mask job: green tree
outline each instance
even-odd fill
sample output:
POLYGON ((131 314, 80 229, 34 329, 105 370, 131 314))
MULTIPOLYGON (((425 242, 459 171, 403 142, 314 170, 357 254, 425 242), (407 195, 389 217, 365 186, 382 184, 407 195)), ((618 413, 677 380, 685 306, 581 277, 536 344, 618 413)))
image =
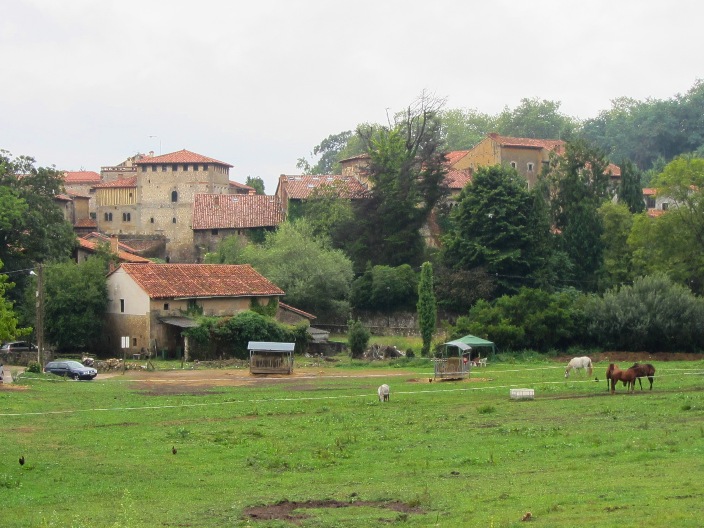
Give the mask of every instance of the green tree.
MULTIPOLYGON (((311 225, 315 238, 329 240, 332 245, 338 237, 338 233, 341 228, 354 220, 353 211, 350 199, 345 197, 347 188, 345 182, 336 179, 332 184, 322 185, 313 190, 308 199, 304 201, 295 213, 296 217, 304 217, 311 225)), ((288 218, 294 218, 293 213, 288 218)))
POLYGON ((502 134, 508 136, 547 139, 570 139, 578 126, 575 120, 559 112, 560 102, 545 100, 523 98, 518 106, 512 110, 507 107, 499 115, 496 120, 496 129, 502 134))
POLYGON ((59 350, 94 349, 102 334, 104 317, 108 302, 107 283, 105 273, 105 262, 98 258, 91 258, 79 264, 71 262, 53 264, 45 267, 45 317, 44 330, 47 341, 55 345, 59 350))
POLYGON ((603 248, 603 272, 600 278, 600 291, 629 282, 633 279, 632 266, 632 251, 628 244, 628 240, 633 224, 633 217, 627 205, 623 203, 604 202, 598 210, 604 227, 601 237, 603 248))
POLYGON ((461 150, 466 150, 471 148, 482 140, 491 132, 496 129, 495 124, 495 119, 488 115, 479 112, 475 110, 455 109, 447 109, 440 112, 440 117, 442 125, 442 134, 446 147, 450 151, 461 150))
POLYGON ((265 195, 265 187, 263 179, 261 177, 257 177, 247 176, 246 181, 246 185, 255 189, 257 195, 265 195))
POLYGON ((663 351, 704 350, 704 300, 696 296, 687 287, 675 283, 664 274, 656 274, 651 276, 637 278, 632 285, 623 286, 607 291, 603 298, 593 297, 585 307, 587 327, 594 341, 600 346, 615 350, 640 351, 663 351))
POLYGON ((621 164, 621 179, 619 187, 618 197, 618 201, 627 205, 631 213, 639 213, 645 210, 645 205, 643 199, 643 188, 641 184, 641 174, 630 161, 623 161, 621 164))
POLYGON ((433 268, 431 262, 425 262, 421 267, 420 279, 418 289, 418 297, 417 310, 419 327, 423 342, 422 349, 422 355, 427 357, 430 352, 432 337, 436 327, 437 317, 437 308, 433 285, 433 268))
POLYGON ((566 143, 565 154, 553 157, 547 173, 542 176, 546 181, 551 202, 551 214, 554 226, 560 234, 557 238, 559 249, 570 259, 572 274, 563 278, 569 281, 576 281, 584 288, 594 290, 597 286, 597 276, 600 272, 603 258, 603 247, 601 239, 603 227, 598 211, 600 205, 610 198, 609 177, 607 170, 608 164, 602 152, 580 140, 566 143))
MULTIPOLYGON (((29 333, 29 329, 23 328, 18 328, 19 320, 13 308, 13 303, 7 299, 6 293, 16 285, 8 280, 8 276, 4 274, 0 274, 0 341, 7 341, 16 338, 17 336, 29 333)), ((0 270, 4 266, 0 260, 0 270)))
POLYGON ((516 291, 521 281, 531 276, 540 264, 532 244, 540 237, 538 230, 542 229, 547 237, 547 222, 537 222, 533 211, 534 199, 527 187, 527 182, 508 166, 481 167, 474 175, 472 183, 462 190, 458 199, 458 203, 451 213, 451 226, 444 238, 443 262, 447 267, 458 270, 467 270, 482 268, 495 279, 499 294, 516 291))
POLYGON ((333 319, 347 316, 349 312, 348 298, 353 275, 351 262, 340 250, 330 249, 325 242, 314 237, 312 225, 303 218, 293 222, 286 222, 280 225, 277 231, 268 233, 263 245, 249 244, 242 251, 240 258, 242 263, 249 263, 262 274, 286 292, 285 302, 313 314, 333 319))
POLYGON ((243 251, 247 244, 245 239, 237 235, 232 235, 221 240, 217 247, 217 251, 213 253, 208 253, 205 255, 204 262, 210 264, 239 264, 244 263, 241 257, 243 251))
POLYGON ((364 273, 353 281, 351 289, 350 300, 354 308, 358 310, 369 310, 387 312, 412 309, 417 301, 418 277, 409 264, 405 264, 395 267, 378 265, 374 266, 369 265, 364 273))
POLYGON ((362 271, 368 262, 393 266, 407 263, 413 266, 420 265, 424 255, 424 243, 420 231, 437 202, 448 193, 443 183, 446 171, 438 111, 441 105, 438 101, 423 95, 416 102, 396 117, 394 123, 386 127, 367 128, 358 131, 365 143, 370 160, 367 172, 371 185, 369 199, 355 201, 355 220, 341 231, 341 243, 353 260, 358 271, 362 271))
POLYGON ((367 347, 370 337, 370 331, 358 320, 354 320, 348 322, 348 345, 350 349, 350 354, 352 358, 362 358, 367 347))

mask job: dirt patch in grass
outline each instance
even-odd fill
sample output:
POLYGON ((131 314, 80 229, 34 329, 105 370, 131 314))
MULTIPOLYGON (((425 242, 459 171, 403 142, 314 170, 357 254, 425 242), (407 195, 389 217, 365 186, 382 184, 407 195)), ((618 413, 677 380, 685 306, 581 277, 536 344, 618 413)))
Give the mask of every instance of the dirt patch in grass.
POLYGON ((28 386, 20 385, 16 385, 10 384, 0 383, 0 391, 24 391, 28 389, 28 386))
POLYGON ((299 510, 312 509, 335 508, 362 507, 382 508, 406 514, 410 513, 419 514, 424 513, 423 510, 417 507, 413 507, 401 502, 365 501, 359 501, 347 502, 331 500, 314 500, 302 502, 289 501, 285 500, 274 504, 258 506, 247 508, 243 511, 243 517, 249 519, 265 521, 270 520, 281 520, 298 524, 302 520, 311 516, 299 510))

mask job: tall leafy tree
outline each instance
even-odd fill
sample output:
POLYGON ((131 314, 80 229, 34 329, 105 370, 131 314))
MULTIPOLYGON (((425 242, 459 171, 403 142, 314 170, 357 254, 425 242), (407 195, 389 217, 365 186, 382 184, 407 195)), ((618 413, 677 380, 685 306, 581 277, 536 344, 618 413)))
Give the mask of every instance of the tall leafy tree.
MULTIPOLYGON (((14 283, 10 282, 7 274, 0 274, 0 341, 6 341, 14 339, 18 336, 29 332, 29 329, 19 328, 19 320, 13 308, 13 303, 7 299, 6 293, 14 287, 14 283)), ((3 266, 2 261, 0 263, 0 270, 3 266)))
POLYGON ((604 228, 601 238, 603 245, 603 265, 599 288, 601 291, 630 282, 633 278, 632 263, 632 251, 628 244, 628 240, 633 224, 633 215, 626 204, 622 203, 604 202, 598 210, 601 217, 604 228))
MULTIPOLYGON (((331 243, 338 239, 338 231, 345 225, 353 221, 353 209, 350 199, 344 197, 346 193, 346 184, 342 180, 337 180, 331 184, 318 186, 294 213, 298 216, 306 218, 313 228, 313 234, 320 239, 330 240, 331 243)), ((291 213, 290 218, 295 217, 291 213)))
POLYGON ((260 177, 256 177, 248 176, 246 179, 246 185, 255 189, 257 195, 265 195, 265 188, 263 179, 260 177))
POLYGON ((645 210, 645 205, 643 199, 643 189, 641 183, 641 175, 637 168, 630 161, 626 160, 621 163, 621 180, 619 185, 618 198, 619 202, 626 204, 631 213, 639 213, 645 210))
POLYGON ((509 136, 548 139, 570 139, 577 128, 577 121, 559 112, 560 102, 545 100, 541 100, 537 98, 523 98, 518 106, 512 110, 505 108, 496 119, 496 128, 501 134, 509 136))
POLYGON ((571 264, 572 275, 562 279, 574 281, 582 288, 593 290, 597 288, 597 277, 602 264, 603 252, 603 244, 601 238, 603 231, 602 219, 598 213, 599 206, 610 197, 608 164, 602 152, 581 140, 567 143, 564 155, 553 157, 546 177, 551 199, 551 212, 553 224, 559 233, 558 246, 567 256, 571 264))
POLYGON ((330 249, 328 245, 314 236, 312 227, 304 218, 293 222, 286 222, 280 225, 278 230, 267 234, 264 244, 250 244, 243 248, 240 258, 242 263, 249 263, 263 275, 286 292, 285 302, 298 308, 312 313, 320 318, 340 318, 344 321, 349 314, 348 297, 353 276, 352 263, 340 250, 330 249))
POLYGON ((424 262, 421 267, 420 281, 418 287, 418 297, 417 310, 419 327, 423 343, 422 348, 422 355, 427 357, 430 352, 432 337, 436 327, 437 315, 437 307, 433 287, 433 268, 431 262, 424 262))
POLYGON ((442 126, 442 134, 448 151, 462 150, 466 150, 471 148, 485 138, 487 134, 495 130, 495 118, 472 109, 448 109, 442 111, 440 115, 442 126))
POLYGON ((105 261, 95 257, 79 264, 73 262, 57 263, 45 267, 45 307, 44 330, 47 341, 55 345, 61 350, 81 349, 86 348, 90 349, 95 347, 103 331, 102 323, 108 303, 108 298, 105 261))
POLYGON ((458 270, 486 269, 489 276, 494 277, 498 287, 497 294, 515 292, 522 284, 540 266, 533 245, 539 237, 538 229, 547 230, 547 222, 537 222, 533 215, 534 199, 528 189, 526 180, 521 177, 511 167, 493 166, 480 168, 473 177, 472 183, 463 189, 451 214, 451 226, 443 241, 444 245, 443 260, 447 267, 458 270))
POLYGON ((398 114, 389 126, 359 129, 359 133, 365 142, 370 161, 366 172, 370 182, 369 199, 355 202, 355 221, 345 227, 342 240, 346 250, 352 257, 358 271, 362 271, 368 262, 393 266, 407 263, 413 266, 420 265, 424 255, 424 244, 420 230, 433 208, 448 191, 443 183, 446 172, 444 151, 441 136, 441 126, 438 113, 442 103, 424 95, 404 111, 398 114))

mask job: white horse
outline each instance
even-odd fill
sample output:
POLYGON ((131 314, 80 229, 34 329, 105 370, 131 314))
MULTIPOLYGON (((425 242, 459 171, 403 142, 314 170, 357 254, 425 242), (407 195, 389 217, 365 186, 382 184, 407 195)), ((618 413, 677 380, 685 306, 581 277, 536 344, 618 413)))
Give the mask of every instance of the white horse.
POLYGON ((578 370, 582 369, 586 369, 588 376, 591 376, 592 372, 592 362, 589 357, 583 356, 585 357, 576 357, 570 360, 565 371, 565 378, 568 378, 571 370, 573 369, 578 370))
POLYGON ((385 384, 381 384, 383 385, 379 386, 378 391, 379 401, 384 402, 389 401, 390 390, 389 385, 385 384))

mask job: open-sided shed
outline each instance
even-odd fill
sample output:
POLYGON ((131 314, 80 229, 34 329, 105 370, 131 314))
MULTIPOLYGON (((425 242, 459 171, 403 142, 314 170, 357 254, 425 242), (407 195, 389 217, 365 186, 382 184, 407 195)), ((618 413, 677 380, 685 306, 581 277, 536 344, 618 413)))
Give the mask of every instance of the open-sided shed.
POLYGON ((472 362, 481 356, 482 349, 486 349, 484 357, 495 352, 495 347, 494 343, 472 335, 468 335, 463 337, 443 344, 443 357, 434 359, 435 371, 435 378, 448 379, 463 379, 469 376, 472 362))
POLYGON ((295 343, 276 342, 257 342, 251 341, 247 344, 250 356, 250 373, 255 374, 291 374, 293 371, 293 366, 294 362, 293 355, 295 343))

